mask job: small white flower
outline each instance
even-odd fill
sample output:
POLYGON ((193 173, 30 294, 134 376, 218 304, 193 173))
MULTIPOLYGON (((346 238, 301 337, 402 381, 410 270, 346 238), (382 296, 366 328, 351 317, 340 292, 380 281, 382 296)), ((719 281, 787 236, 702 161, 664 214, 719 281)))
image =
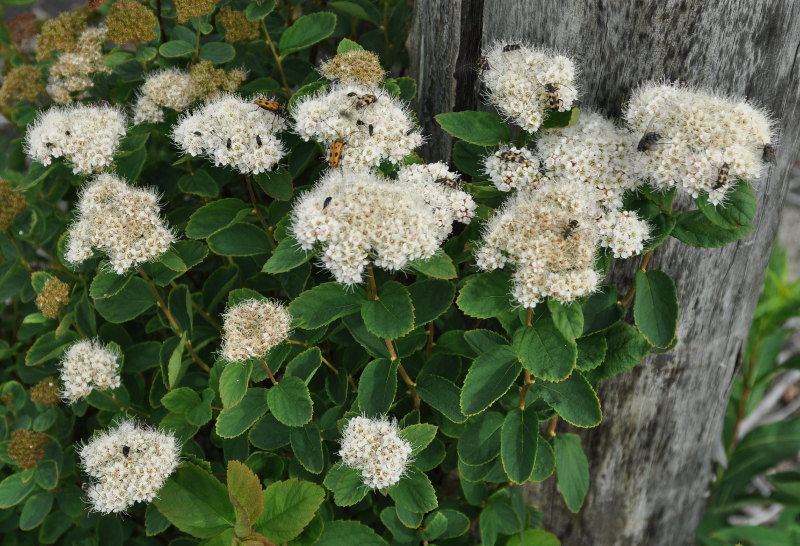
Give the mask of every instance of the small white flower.
POLYGON ((163 121, 163 108, 168 108, 178 111, 184 111, 195 99, 194 85, 190 73, 173 68, 168 68, 147 74, 135 106, 133 122, 137 124, 145 122, 158 122, 163 121))
POLYGON ((426 192, 421 192, 417 182, 411 182, 407 175, 403 180, 391 181, 362 170, 340 168, 329 170, 312 189, 301 195, 293 208, 291 230, 293 235, 303 249, 310 250, 319 242, 322 247, 321 262, 339 282, 350 285, 360 283, 366 267, 371 260, 376 266, 392 271, 402 270, 413 260, 431 258, 452 230, 452 221, 445 220, 459 215, 463 218, 470 214, 470 203, 456 190, 461 204, 456 203, 453 209, 436 209, 436 203, 448 196, 449 187, 435 183, 426 185, 426 192))
POLYGON ((95 389, 103 390, 116 388, 120 386, 119 364, 119 356, 117 352, 95 340, 84 340, 71 345, 63 355, 60 365, 60 376, 62 387, 61 396, 70 403, 87 396, 95 389))
POLYGON ((103 433, 96 435, 86 444, 80 447, 79 454, 83 470, 93 479, 85 488, 92 510, 103 513, 113 513, 122 512, 137 502, 150 502, 155 498, 167 479, 178 465, 181 447, 174 435, 127 420, 103 433))
POLYGON ((94 86, 92 75, 96 73, 111 73, 112 68, 104 64, 103 47, 107 31, 104 26, 87 28, 79 37, 76 44, 68 51, 62 52, 55 63, 49 69, 49 77, 47 85, 47 92, 55 102, 67 103, 87 97, 86 90, 94 86))
POLYGON ((764 146, 773 144, 775 123, 766 112, 747 102, 682 86, 652 82, 639 87, 625 108, 624 117, 638 139, 642 139, 642 150, 636 154, 634 163, 637 176, 648 179, 655 188, 678 187, 693 197, 707 193, 712 204, 719 204, 736 179, 751 179, 760 177, 763 164, 762 158, 764 146), (727 177, 719 176, 726 171, 727 177))
POLYGON ((650 227, 647 222, 639 218, 635 212, 613 210, 606 213, 599 219, 598 224, 600 232, 600 243, 602 247, 608 247, 615 258, 627 258, 641 253, 644 247, 644 243, 650 238, 650 227))
POLYGON ((424 142, 421 133, 417 130, 406 106, 380 88, 350 84, 346 85, 333 85, 328 91, 302 98, 293 108, 294 131, 305 140, 315 139, 329 149, 331 143, 337 140, 344 141, 340 162, 344 166, 378 166, 383 161, 398 163, 424 142))
POLYGON ((284 146, 275 134, 287 127, 282 117, 270 111, 265 110, 250 101, 233 94, 221 94, 212 99, 203 106, 184 116, 173 129, 172 139, 182 152, 193 156, 204 155, 217 166, 230 166, 243 173, 257 174, 273 169, 285 154, 284 146))
POLYGON ((26 133, 26 153, 33 159, 45 165, 49 165, 53 158, 63 157, 72 164, 73 172, 85 174, 100 171, 112 163, 113 157, 126 130, 126 118, 121 109, 107 105, 78 105, 54 107, 41 114, 26 133))
POLYGON ((114 271, 121 274, 131 268, 154 259, 167 251, 174 241, 174 235, 159 214, 158 198, 154 190, 131 187, 115 175, 105 173, 98 176, 83 189, 77 206, 78 214, 68 233, 66 260, 77 265, 92 256, 93 247, 105 252, 114 271))
POLYGON ((467 225, 475 214, 476 206, 473 197, 460 189, 460 175, 451 171, 445 163, 437 163, 405 165, 398 170, 397 179, 400 183, 408 185, 412 191, 421 195, 427 204, 433 207, 438 220, 440 228, 449 230, 454 220, 467 225))
POLYGON ((523 43, 497 42, 483 52, 488 67, 479 72, 486 87, 488 101, 497 107, 502 114, 528 132, 536 132, 551 110, 566 111, 570 109, 577 97, 576 70, 575 63, 569 58, 552 51, 523 43))
POLYGON ((385 418, 373 419, 358 416, 350 419, 344 429, 339 453, 345 465, 361 471, 363 482, 367 487, 382 490, 396 484, 403 476, 413 450, 411 444, 399 437, 399 432, 396 422, 385 418))
POLYGON ((535 188, 543 176, 543 169, 539 159, 535 157, 532 151, 526 148, 519 148, 512 146, 501 145, 495 153, 486 157, 484 161, 484 169, 490 180, 498 190, 506 192, 516 189, 527 188, 535 188))
POLYGON ((277 301, 250 299, 241 302, 227 309, 224 315, 221 355, 228 361, 241 361, 256 357, 262 357, 273 347, 288 338, 292 319, 285 307, 277 301))

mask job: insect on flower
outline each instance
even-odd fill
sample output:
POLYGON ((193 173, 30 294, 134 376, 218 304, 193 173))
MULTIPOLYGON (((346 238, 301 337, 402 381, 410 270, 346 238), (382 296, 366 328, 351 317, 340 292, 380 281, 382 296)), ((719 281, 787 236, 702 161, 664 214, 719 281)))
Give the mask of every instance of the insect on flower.
POLYGON ((280 116, 281 110, 281 106, 279 102, 274 100, 259 98, 254 100, 254 103, 261 108, 265 110, 270 111, 280 116))
POLYGON ((768 144, 764 144, 763 149, 762 160, 770 163, 774 165, 776 162, 776 155, 775 148, 768 144))
POLYGON ((129 455, 130 451, 130 447, 126 445, 124 447, 123 445, 122 452, 123 456, 127 458, 129 455))
POLYGON ((571 218, 567 227, 563 230, 562 235, 563 240, 567 239, 576 231, 579 226, 579 222, 571 218))
POLYGON ((712 189, 717 190, 727 185, 728 183, 730 165, 725 161, 719 169, 716 181, 712 189))

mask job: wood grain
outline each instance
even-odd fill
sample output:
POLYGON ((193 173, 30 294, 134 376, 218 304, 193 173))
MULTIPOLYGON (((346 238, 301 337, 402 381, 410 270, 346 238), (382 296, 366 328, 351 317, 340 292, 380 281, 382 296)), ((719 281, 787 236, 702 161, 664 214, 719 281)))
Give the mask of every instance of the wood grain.
MULTIPOLYGON (((522 39, 576 55, 582 67, 581 98, 586 106, 617 117, 626 98, 641 81, 660 78, 681 79, 731 95, 754 97, 777 116, 782 134, 777 163, 762 180, 754 181, 758 199, 755 234, 722 249, 696 249, 672 240, 657 251, 649 268, 666 270, 678 285, 681 310, 678 347, 672 353, 649 357, 641 366, 604 384, 600 395, 605 412, 602 426, 581 433, 590 461, 592 482, 583 510, 577 515, 567 512, 552 480, 526 489, 529 500, 544 507, 546 528, 556 533, 566 545, 672 545, 693 543, 694 531, 703 513, 714 455, 721 453, 720 434, 723 416, 779 220, 790 165, 794 161, 800 135, 800 3, 765 0, 708 2, 700 0, 617 1, 560 0, 501 0, 484 3, 481 18, 483 46, 497 39, 522 39)), ((461 38, 453 37, 455 47, 434 52, 416 46, 436 39, 419 34, 442 32, 442 28, 423 24, 435 13, 439 21, 450 21, 444 33, 452 37, 462 8, 458 2, 416 1, 415 10, 416 41, 409 40, 416 72, 430 90, 452 79, 461 38)), ((448 110, 463 102, 451 84, 447 95, 423 99, 424 115, 448 110)), ((622 292, 628 288, 634 264, 617 261, 609 278, 622 292)), ((428 159, 448 159, 450 143, 433 135, 428 159)))

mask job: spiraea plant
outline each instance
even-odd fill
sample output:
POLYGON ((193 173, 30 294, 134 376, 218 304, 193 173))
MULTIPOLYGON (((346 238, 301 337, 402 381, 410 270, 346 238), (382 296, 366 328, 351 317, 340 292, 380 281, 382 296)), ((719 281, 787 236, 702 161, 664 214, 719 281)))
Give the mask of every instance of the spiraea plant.
POLYGON ((622 123, 578 110, 579 66, 567 55, 518 43, 493 43, 477 64, 489 111, 444 113, 436 119, 456 139, 452 164, 423 162, 417 151, 425 139, 413 109, 417 83, 403 74, 405 30, 410 8, 406 1, 305 2, 173 0, 93 0, 88 7, 39 24, 36 44, 14 32, 0 32, 7 75, 0 90, 0 108, 18 134, 4 140, 0 159, 0 300, 4 301, 0 346, 0 532, 20 544, 359 544, 558 544, 557 538, 541 528, 542 510, 517 485, 555 479, 569 509, 579 511, 591 482, 576 427, 603 426, 598 384, 676 345, 678 288, 666 273, 649 269, 650 257, 670 236, 694 246, 714 247, 736 241, 753 231, 754 180, 767 167, 775 149, 772 120, 752 104, 668 82, 647 83, 633 92, 622 123), (613 259, 638 263, 634 280, 614 287, 604 280, 613 259))

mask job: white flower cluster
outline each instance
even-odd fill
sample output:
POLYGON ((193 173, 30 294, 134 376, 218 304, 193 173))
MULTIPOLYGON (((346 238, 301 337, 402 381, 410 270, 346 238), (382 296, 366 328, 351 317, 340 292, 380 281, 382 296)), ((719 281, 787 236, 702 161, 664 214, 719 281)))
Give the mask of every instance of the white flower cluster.
POLYGON ((535 188, 542 178, 543 171, 539 160, 532 151, 526 148, 519 148, 512 146, 501 145, 497 151, 484 159, 484 170, 490 180, 498 190, 506 192, 526 188, 535 188))
POLYGON ((417 130, 406 106, 400 101, 392 97, 383 88, 351 85, 334 85, 327 91, 300 100, 293 109, 294 129, 305 141, 313 139, 330 148, 331 143, 338 140, 343 143, 340 159, 340 165, 376 167, 383 161, 398 163, 423 143, 422 134, 417 130))
POLYGON ((764 111, 744 101, 737 101, 718 95, 675 84, 648 83, 636 91, 624 111, 624 118, 641 142, 636 166, 638 177, 647 178, 656 188, 669 188, 677 186, 696 198, 701 193, 707 193, 711 203, 715 205, 723 201, 734 180, 758 178, 761 173, 765 147, 774 142, 774 123, 764 111))
POLYGON ((73 344, 67 349, 62 357, 60 365, 60 376, 62 387, 61 396, 70 403, 89 395, 94 388, 102 390, 118 388, 120 384, 119 365, 118 360, 119 356, 115 351, 96 340, 84 340, 73 344))
POLYGON ((93 479, 84 489, 93 510, 103 513, 113 513, 122 512, 137 502, 150 502, 155 498, 167 479, 178 465, 181 449, 179 441, 172 435, 128 419, 103 433, 97 435, 79 449, 82 468, 93 479))
POLYGON ((488 101, 497 107, 500 112, 528 132, 536 132, 546 117, 549 110, 564 111, 571 109, 577 97, 576 70, 575 63, 569 58, 546 49, 533 47, 527 44, 507 42, 498 42, 485 51, 480 74, 488 93, 488 101))
POLYGON ((579 182, 569 181, 563 183, 555 182, 544 184, 533 191, 515 192, 488 222, 484 235, 484 244, 476 251, 477 265, 484 270, 494 270, 509 263, 515 266, 512 295, 524 308, 531 308, 548 296, 564 303, 591 293, 597 289, 602 276, 593 268, 600 237, 597 220, 602 215, 599 207, 591 194, 592 190, 579 182))
POLYGON ((168 250, 174 241, 174 234, 159 215, 158 195, 152 190, 132 187, 115 175, 105 173, 98 176, 83 189, 77 206, 78 214, 77 220, 69 227, 66 260, 77 265, 92 256, 92 246, 106 253, 115 272, 122 274, 130 268, 156 258, 168 250))
POLYGON ((163 108, 168 108, 178 111, 182 111, 189 107, 195 98, 194 83, 190 73, 173 68, 168 68, 147 74, 134 107, 133 123, 137 124, 148 122, 161 122, 164 118, 163 108))
POLYGON ((409 458, 413 450, 411 444, 399 437, 397 423, 384 418, 374 419, 359 416, 350 419, 344 429, 339 453, 345 465, 361 471, 363 482, 367 487, 382 490, 399 482, 409 462, 409 458))
POLYGON ((173 140, 182 151, 193 156, 205 155, 218 166, 230 166, 243 173, 257 174, 273 169, 285 154, 284 145, 275 135, 286 127, 282 117, 234 94, 223 94, 215 97, 201 107, 184 116, 174 128, 172 136, 173 140))
POLYGON ((53 158, 63 157, 72 164, 73 172, 84 174, 100 171, 112 163, 113 157, 126 130, 126 118, 121 109, 107 105, 79 105, 51 108, 40 115, 26 133, 26 153, 33 159, 45 165, 49 165, 53 158))
POLYGON ((398 170, 397 181, 407 186, 414 192, 422 196, 426 203, 434 209, 440 228, 445 229, 449 232, 454 220, 467 225, 475 214, 476 205, 471 195, 460 189, 460 175, 449 170, 448 166, 442 162, 438 163, 405 165, 398 170))
POLYGON ((288 338, 292 319, 291 315, 282 304, 276 301, 267 300, 249 299, 228 308, 224 314, 221 355, 228 361, 241 361, 256 357, 263 357, 270 349, 288 338))
POLYGON ((596 113, 582 113, 580 121, 572 127, 547 131, 537 140, 537 149, 544 168, 548 170, 548 175, 565 180, 575 180, 597 189, 600 202, 605 208, 620 208, 622 204, 622 197, 625 191, 637 187, 640 183, 634 172, 632 158, 636 151, 637 138, 629 132, 617 128, 611 121, 596 113))
MULTIPOLYGON (((322 243, 323 251, 321 261, 339 282, 350 285, 359 283, 370 259, 378 266, 392 271, 404 269, 411 260, 431 258, 451 230, 452 222, 443 222, 443 217, 459 214, 458 210, 435 209, 425 199, 436 200, 432 195, 438 187, 445 197, 448 189, 441 183, 427 184, 428 198, 418 191, 418 185, 407 182, 388 180, 366 171, 342 168, 329 170, 312 189, 301 196, 293 209, 291 229, 294 237, 304 250, 310 250, 318 243, 322 243)), ((456 207, 469 207, 456 203, 456 207)))
POLYGON ((47 92, 55 102, 68 103, 76 99, 86 98, 86 90, 94 86, 91 76, 99 72, 108 73, 112 72, 112 68, 104 64, 103 47, 106 37, 107 29, 101 26, 89 28, 83 31, 74 47, 60 54, 57 61, 50 67, 47 88, 47 92))
POLYGON ((609 248, 615 258, 628 258, 641 253, 644 248, 644 244, 650 237, 650 227, 647 222, 639 218, 636 212, 616 209, 604 212, 597 222, 600 233, 600 246, 609 248))

